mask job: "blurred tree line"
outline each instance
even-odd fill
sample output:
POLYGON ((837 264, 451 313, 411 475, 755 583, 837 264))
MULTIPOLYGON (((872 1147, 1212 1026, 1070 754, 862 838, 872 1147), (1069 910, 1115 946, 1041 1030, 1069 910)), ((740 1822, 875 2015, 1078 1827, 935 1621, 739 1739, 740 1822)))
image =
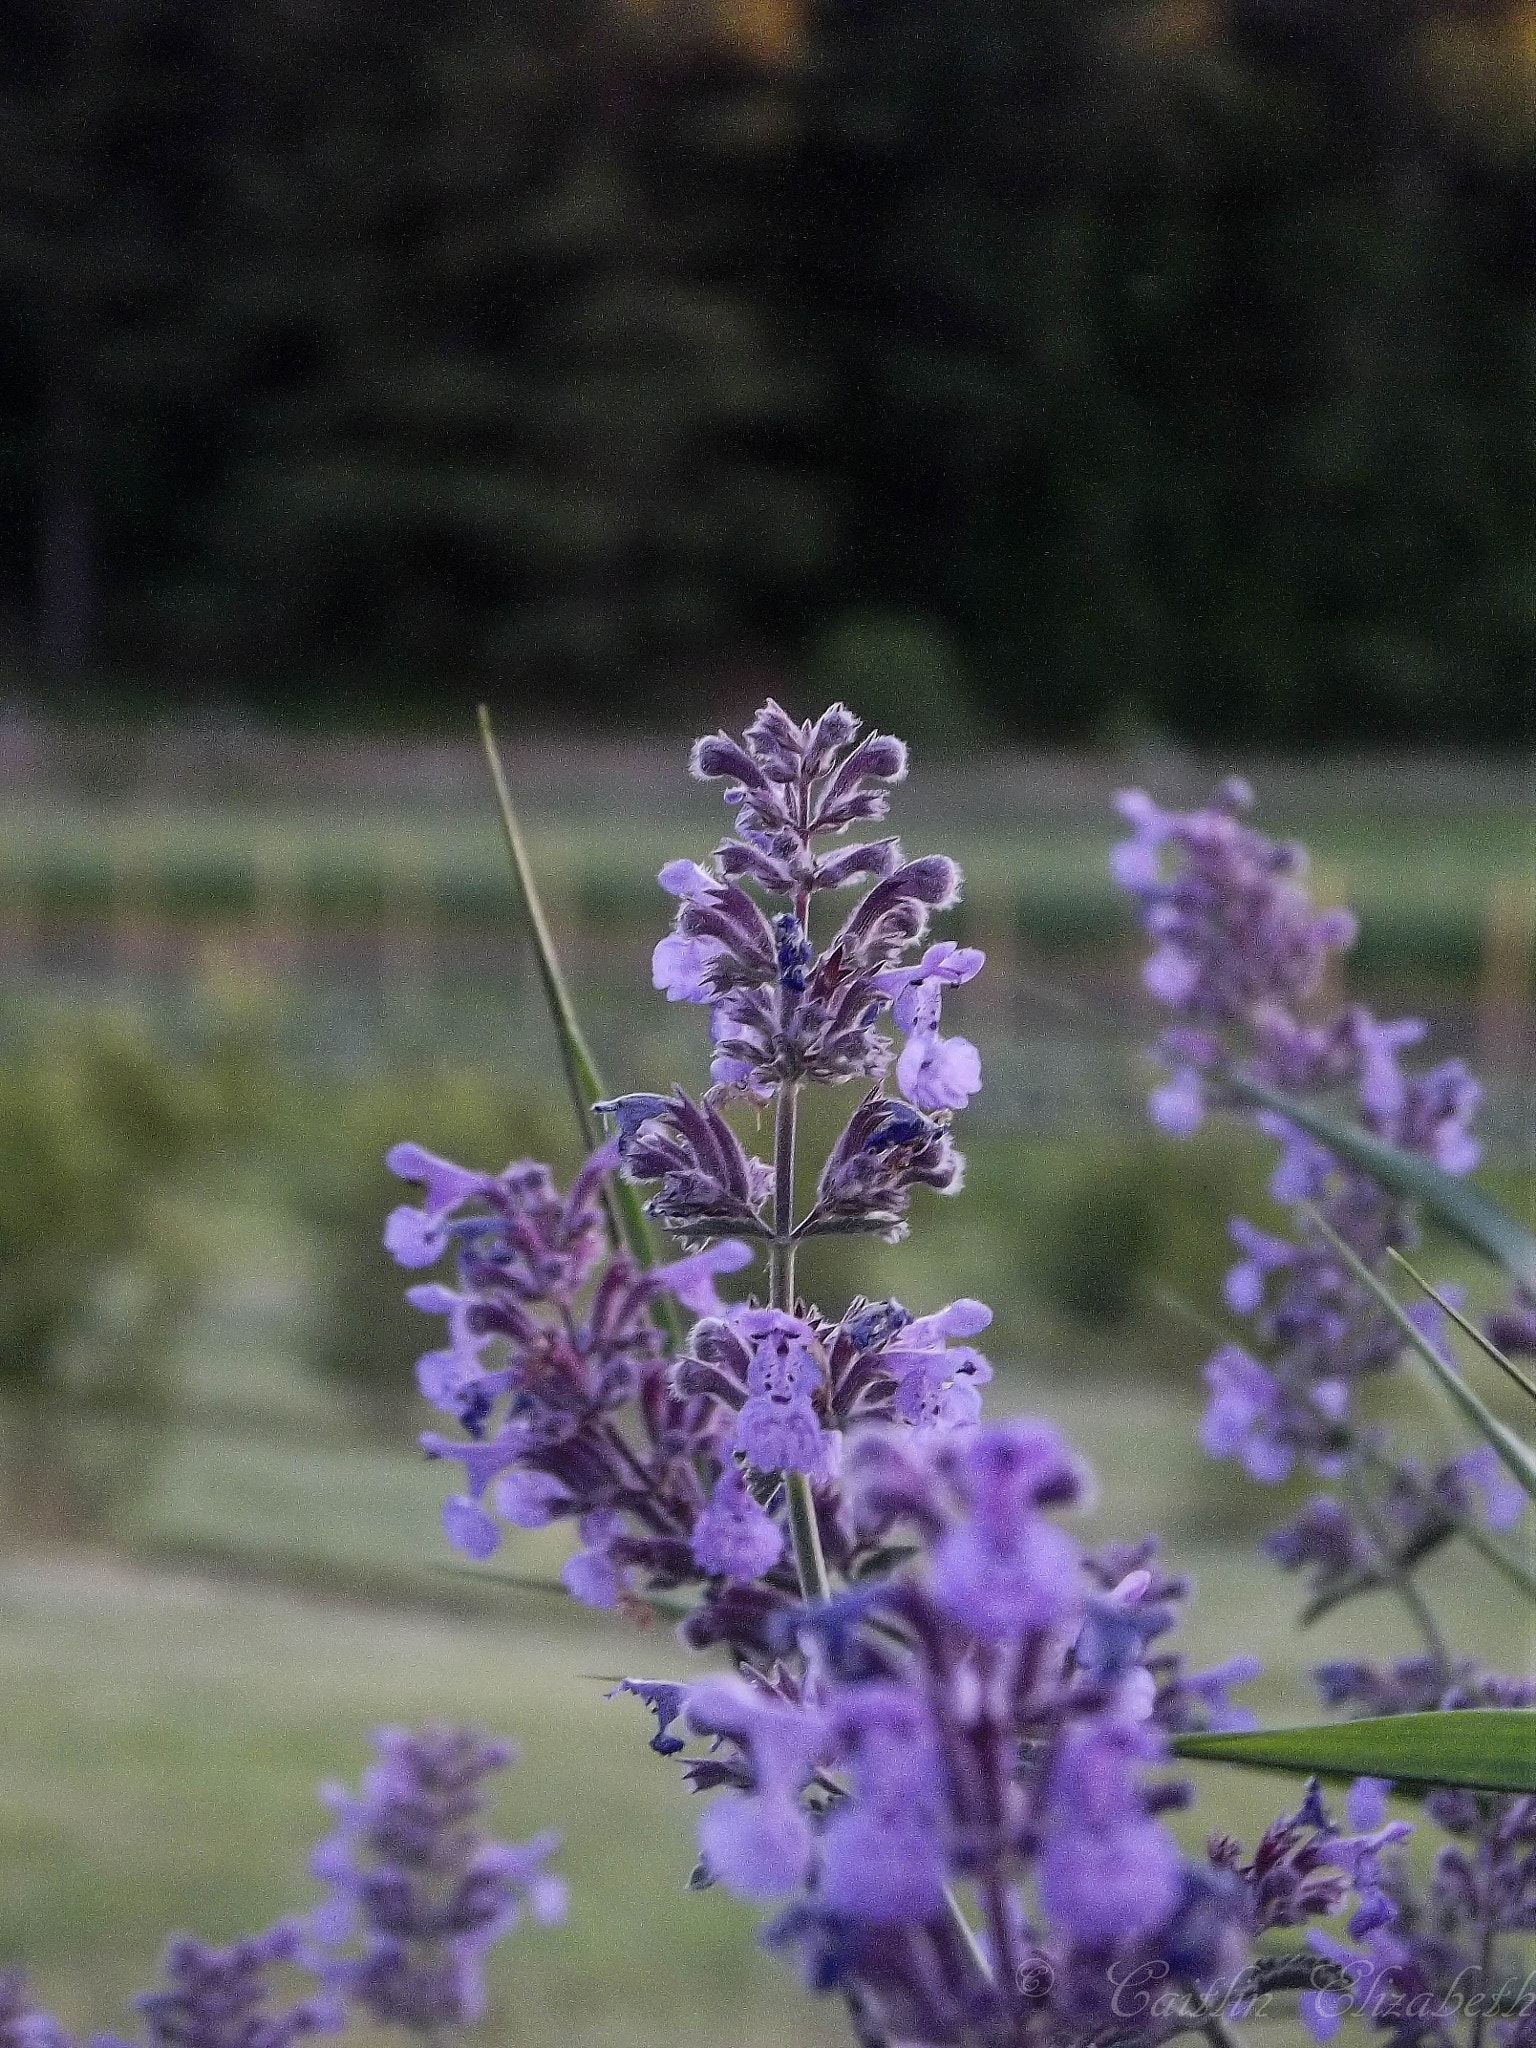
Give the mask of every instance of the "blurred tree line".
POLYGON ((85 679, 202 705, 210 691, 304 717, 330 706, 425 719, 489 687, 547 715, 689 719, 788 664, 925 735, 1104 736, 1151 728, 1237 740, 1500 739, 1526 729, 1533 627, 1530 341, 1533 0, 816 0, 373 0, 0 0, 0 651, 13 678, 85 679))

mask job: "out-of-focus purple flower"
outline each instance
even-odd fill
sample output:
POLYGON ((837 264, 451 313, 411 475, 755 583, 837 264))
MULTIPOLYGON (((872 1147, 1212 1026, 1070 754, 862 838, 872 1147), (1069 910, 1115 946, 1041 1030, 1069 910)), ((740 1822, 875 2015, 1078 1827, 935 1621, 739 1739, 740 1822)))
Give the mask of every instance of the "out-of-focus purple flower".
POLYGON ((545 1925, 564 1917, 565 1885, 542 1868, 558 1839, 548 1832, 516 1846, 485 1840, 473 1823, 483 1805, 482 1780, 509 1761, 510 1749, 463 1729, 431 1728, 418 1733, 386 1727, 372 1737, 378 1761, 364 1775, 359 1796, 329 1785, 321 1793, 336 1819, 336 1830, 313 1851, 312 1872, 331 1888, 330 1898, 313 1914, 310 1929, 323 1979, 380 2023, 401 2025, 427 2036, 477 2020, 484 2009, 482 1962, 487 1949, 526 1915, 545 1925))
MULTIPOLYGON (((132 2002, 143 2017, 145 2039, 150 2048, 284 2048, 307 2035, 342 2030, 346 2018, 339 1999, 325 1994, 274 2011, 267 1976, 274 1965, 304 1965, 308 1960, 302 1927, 295 1921, 284 1921, 262 1934, 217 1948, 182 1934, 169 1939, 162 1960, 163 1988, 137 1996, 132 2002)), ((97 2037, 99 2044, 122 2048, 111 2036, 97 2037)), ((43 2042, 33 2041, 27 2048, 43 2048, 43 2042)))
POLYGON ((745 1767, 746 1789, 723 1792, 704 1812, 698 1827, 699 1851, 712 1877, 738 1896, 763 1904, 803 1884, 810 1870, 815 1836, 798 1799, 822 1739, 817 1716, 771 1697, 739 1680, 722 1680, 689 1689, 686 1715, 694 1731, 733 1739, 745 1767))
POLYGON ((1511 1477, 1492 1445, 1485 1444, 1466 1452, 1442 1469, 1433 1482, 1433 1491, 1452 1511, 1463 1513, 1473 1509, 1474 1500, 1481 1509, 1481 1518, 1489 1529, 1502 1532, 1513 1528, 1524 1510, 1527 1494, 1511 1477))
POLYGON ((822 1838, 818 1896, 824 1911, 874 1923, 923 1922, 942 1912, 946 1871, 945 1818, 938 1748, 930 1716, 921 1698, 904 1685, 874 1683, 841 1688, 828 1713, 828 1741, 851 1779, 851 1798, 835 1807, 822 1838))
POLYGON ((0 1970, 0 2048, 72 2048, 70 2038, 61 2023, 52 2015, 32 2004, 27 1993, 25 1977, 19 1970, 0 1970))
POLYGON ((612 1509, 597 1509, 581 1516, 577 1524, 582 1546, 565 1561, 560 1574, 562 1582, 575 1599, 587 1606, 606 1609, 615 1607, 626 1588, 625 1573, 612 1556, 615 1543, 626 1533, 623 1517, 612 1509))
POLYGON ((1150 1819, 1132 1768, 1136 1762, 1154 1760, 1162 1753, 1161 1739, 1127 1722, 1110 1722, 1070 1732, 1053 1762, 1049 1793, 1051 1826, 1040 1862, 1040 1895, 1050 1923, 1063 1935, 1090 1948, 1111 1950, 1154 1928, 1172 1912, 1180 1891, 1180 1861, 1176 1845, 1161 1827, 1150 1819))
POLYGON ((740 1471, 734 1464, 724 1467, 707 1504, 695 1524, 691 1540, 694 1559, 703 1572, 747 1580, 762 1576, 780 1560, 785 1546, 782 1529, 751 1494, 740 1471))
POLYGON ((1385 1820, 1387 1795, 1391 1792, 1392 1780, 1363 1776, 1353 1780, 1346 1798, 1345 1813, 1348 1826, 1359 1834, 1381 1828, 1385 1820))
POLYGON ((1053 1624, 1081 1597, 1080 1547, 1039 1512, 1044 1506, 1069 1504, 1081 1498, 1087 1484, 1081 1467, 1050 1425, 1021 1421, 987 1428, 964 1446, 955 1462, 955 1475, 970 1512, 941 1535, 932 1555, 932 1586, 939 1606, 980 1636, 998 1638, 1053 1624))
POLYGON ((1186 1066, 1176 1069, 1169 1081, 1153 1089, 1148 1096, 1148 1114, 1154 1126, 1171 1137, 1189 1137, 1202 1123, 1205 1111, 1204 1093, 1200 1075, 1195 1069, 1186 1066))
POLYGON ((1141 791, 1121 792, 1115 806, 1133 829, 1133 838, 1117 847, 1110 860, 1114 880, 1136 900, 1143 925, 1157 943, 1142 977, 1156 999, 1191 1016, 1225 1021, 1245 1018, 1262 1003, 1287 1005, 1313 992, 1329 955, 1352 945, 1356 926, 1347 911, 1315 911, 1297 882, 1305 863, 1300 848, 1278 845, 1238 822, 1253 800, 1247 786, 1229 780, 1206 809, 1184 814, 1165 813, 1141 791))
POLYGON ((1250 1476, 1266 1484, 1277 1484, 1288 1476, 1295 1459, 1295 1448, 1283 1431, 1285 1399, 1281 1384, 1239 1346, 1227 1345, 1212 1356, 1202 1373, 1211 1396, 1200 1425, 1200 1445, 1213 1458, 1239 1458, 1250 1476))
POLYGON ((1498 1349, 1515 1356, 1536 1356, 1536 1293, 1518 1284, 1513 1290, 1508 1305, 1489 1313, 1484 1320, 1485 1333, 1498 1349))
POLYGON ((1232 1217, 1228 1224, 1229 1234, 1246 1256, 1226 1274, 1223 1292, 1227 1304, 1236 1314, 1252 1315, 1262 1306, 1268 1276, 1291 1266, 1298 1257, 1298 1249, 1294 1244, 1258 1230, 1244 1218, 1232 1217))

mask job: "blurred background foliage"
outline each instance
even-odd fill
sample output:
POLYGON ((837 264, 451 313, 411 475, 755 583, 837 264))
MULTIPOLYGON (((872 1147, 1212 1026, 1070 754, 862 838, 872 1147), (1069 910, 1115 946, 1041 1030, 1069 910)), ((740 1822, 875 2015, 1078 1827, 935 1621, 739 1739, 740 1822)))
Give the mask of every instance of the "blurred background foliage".
MULTIPOLYGON (((1227 1215, 1267 1216, 1264 1147, 1215 1123, 1182 1148, 1146 1133, 1135 941, 1104 870, 1117 782, 1196 802, 1210 755, 1254 771, 1267 828, 1314 844, 1319 898, 1363 912, 1350 987, 1388 1012, 1411 1007, 1488 1078, 1486 1187, 1531 1216, 1531 1027, 1536 951, 1529 790, 1509 744, 1528 734, 1534 633, 1530 371, 1536 0, 156 0, 0 0, 0 1720, 0 1962, 30 1958, 44 1999, 78 2029, 113 2025, 171 1925, 223 1941, 299 1905, 316 1778, 356 1771, 373 1720, 463 1714, 528 1741, 507 1833, 565 1824, 578 1912, 497 1964, 492 2026, 568 2047, 831 2041, 841 2030, 751 1946, 746 1912, 683 1894, 691 1814, 592 1673, 678 1669, 675 1645, 599 1633, 567 1603, 452 1566, 436 1528, 446 1474, 419 1457, 411 1360, 434 1338, 378 1244, 400 1137, 482 1165, 577 1150, 467 714, 490 697, 571 976, 611 1083, 698 1081, 701 1025, 646 990, 662 860, 712 845, 720 811, 685 780, 676 734, 742 718, 773 688, 802 715, 838 694, 918 749, 895 823, 965 863, 967 901, 945 929, 990 954, 954 1019, 980 1045, 988 1084, 963 1121, 967 1193, 924 1205, 909 1244, 808 1247, 803 1284, 829 1309, 857 1289, 926 1309, 965 1293, 993 1303, 994 1410, 1049 1412, 1099 1468, 1094 1540, 1157 1528, 1203 1580, 1194 1657, 1262 1651, 1261 1714, 1299 1718, 1312 1657, 1404 1648, 1385 1610, 1290 1639, 1291 1596, 1246 1550, 1289 1506, 1198 1455, 1199 1365, 1222 1336, 1227 1215)), ((568 1531, 509 1542, 508 1571, 551 1578, 568 1531)), ((1508 1644, 1512 1614, 1455 1583, 1473 1640, 1508 1644)), ((1485 1298, 1490 1276, 1433 1242, 1426 1267, 1485 1298)))
POLYGON ((1498 741, 1525 730, 1532 634, 1530 352, 1533 0, 490 0, 342 7, 325 0, 2 0, 0 38, 0 649, 13 681, 193 706, 231 700, 298 717, 431 719, 492 683, 537 717, 686 722, 785 663, 950 745, 978 735, 1498 741))

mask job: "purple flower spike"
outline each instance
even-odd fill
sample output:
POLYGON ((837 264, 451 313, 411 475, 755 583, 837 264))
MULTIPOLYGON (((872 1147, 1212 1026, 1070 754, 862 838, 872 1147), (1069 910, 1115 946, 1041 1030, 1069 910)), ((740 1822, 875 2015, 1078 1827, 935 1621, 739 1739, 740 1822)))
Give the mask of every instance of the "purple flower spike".
POLYGON ((433 1727, 419 1733, 383 1728, 372 1737, 378 1761, 364 1774, 360 1796, 334 1785, 321 1794, 336 1817, 336 1829, 312 1854, 312 1871, 332 1889, 310 1923, 322 1977, 379 2023, 400 2025, 426 2036, 475 2022, 483 2012, 482 1960, 489 1946, 526 1916, 546 1925, 564 1915, 564 1886, 541 1867, 558 1842, 550 1833, 514 1846, 485 1840, 472 1823, 483 1805, 481 1781, 509 1761, 511 1750, 469 1731, 433 1727))
POLYGON ((307 2035, 341 2030, 346 2019, 339 2000, 325 1996, 302 2001, 282 2011, 270 2010, 267 1974, 273 1965, 306 1962, 302 1927, 296 1922, 286 1921, 261 1934, 218 1949, 186 1936, 175 1936, 166 1944, 162 1964, 165 1987, 134 1998, 150 2048, 282 2048, 307 2035))

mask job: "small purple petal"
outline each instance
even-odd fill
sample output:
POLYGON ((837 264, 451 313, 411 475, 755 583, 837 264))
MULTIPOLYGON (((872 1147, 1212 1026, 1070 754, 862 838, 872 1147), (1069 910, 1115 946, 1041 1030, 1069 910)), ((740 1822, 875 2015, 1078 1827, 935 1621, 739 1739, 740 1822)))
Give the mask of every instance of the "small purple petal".
POLYGON ((449 1497, 443 1504, 442 1523, 445 1535, 453 1547, 476 1561, 483 1561, 491 1556, 500 1545, 500 1533, 491 1517, 471 1498, 462 1495, 449 1497))

